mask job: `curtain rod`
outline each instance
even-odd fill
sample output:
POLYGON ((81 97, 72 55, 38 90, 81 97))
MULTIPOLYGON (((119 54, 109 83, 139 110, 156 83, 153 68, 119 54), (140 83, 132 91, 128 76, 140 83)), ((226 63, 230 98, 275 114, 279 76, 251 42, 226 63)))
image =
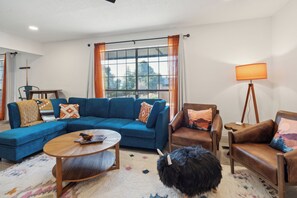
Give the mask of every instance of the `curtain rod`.
MULTIPOLYGON (((15 55, 19 53, 17 52, 10 52, 11 55, 15 55)), ((1 55, 6 55, 6 53, 2 53, 4 54, 0 54, 1 55)))
MULTIPOLYGON (((131 40, 120 41, 112 42, 107 42, 104 44, 118 44, 122 43, 133 42, 135 44, 137 42, 142 41, 157 40, 163 39, 167 39, 169 37, 156 37, 154 38, 141 39, 131 40)), ((189 38, 190 36, 190 34, 187 34, 182 36, 185 38, 189 38)), ((92 46, 90 45, 92 44, 88 44, 88 47, 92 46)))

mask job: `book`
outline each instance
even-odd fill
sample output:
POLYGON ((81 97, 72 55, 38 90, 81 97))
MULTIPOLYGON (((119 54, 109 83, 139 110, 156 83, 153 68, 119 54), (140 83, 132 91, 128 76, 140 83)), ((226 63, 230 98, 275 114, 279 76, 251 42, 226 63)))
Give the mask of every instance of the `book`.
POLYGON ((84 140, 82 137, 78 139, 77 139, 73 141, 79 143, 83 145, 84 144, 100 143, 102 143, 107 137, 103 135, 94 135, 91 140, 84 140))

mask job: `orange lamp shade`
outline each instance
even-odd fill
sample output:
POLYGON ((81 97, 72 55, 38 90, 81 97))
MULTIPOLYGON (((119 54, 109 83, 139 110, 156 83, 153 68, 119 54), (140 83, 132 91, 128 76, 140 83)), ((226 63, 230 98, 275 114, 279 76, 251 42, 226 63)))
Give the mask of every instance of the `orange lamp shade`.
POLYGON ((250 80, 263 79, 267 79, 267 64, 265 63, 254 63, 256 64, 251 64, 236 66, 236 80, 240 81, 241 80, 250 80))

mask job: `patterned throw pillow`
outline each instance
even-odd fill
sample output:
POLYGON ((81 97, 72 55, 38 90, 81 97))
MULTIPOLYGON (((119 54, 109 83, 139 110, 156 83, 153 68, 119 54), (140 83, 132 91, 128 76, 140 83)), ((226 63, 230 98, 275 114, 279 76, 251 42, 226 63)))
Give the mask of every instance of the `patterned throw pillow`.
POLYGON ((21 122, 21 127, 25 127, 30 126, 44 122, 41 119, 37 103, 33 100, 27 100, 18 102, 17 103, 19 109, 21 122))
POLYGON ((60 106, 60 119, 75 118, 80 118, 79 111, 79 105, 77 104, 62 104, 58 105, 60 106))
POLYGON ((34 99, 38 106, 41 117, 43 121, 48 122, 56 120, 55 115, 54 117, 54 112, 52 104, 50 100, 48 99, 34 99))
POLYGON ((281 118, 278 128, 278 130, 274 136, 270 144, 270 146, 276 149, 280 150, 284 152, 288 152, 297 149, 297 121, 283 118, 281 118))
POLYGON ((206 110, 203 110, 197 111, 190 109, 188 109, 188 113, 189 121, 188 126, 191 128, 202 130, 210 130, 212 122, 212 109, 210 108, 206 110))
POLYGON ((147 121, 153 106, 145 102, 142 102, 141 105, 141 107, 138 119, 140 119, 138 120, 144 123, 147 123, 147 121))

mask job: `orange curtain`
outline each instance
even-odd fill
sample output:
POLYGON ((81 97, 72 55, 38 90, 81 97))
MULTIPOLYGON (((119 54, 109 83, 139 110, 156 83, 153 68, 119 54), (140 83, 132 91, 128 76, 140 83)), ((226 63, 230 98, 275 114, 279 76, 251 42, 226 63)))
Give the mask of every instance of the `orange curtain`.
POLYGON ((168 57, 169 77, 169 97, 170 115, 170 119, 171 119, 177 114, 178 108, 178 54, 179 38, 180 40, 179 35, 175 35, 173 36, 169 36, 168 39, 168 57))
POLYGON ((94 55, 94 77, 95 93, 95 97, 98 98, 102 98, 105 96, 104 83, 104 75, 102 63, 105 59, 105 43, 97 43, 99 44, 95 44, 94 55))
POLYGON ((3 76, 2 87, 2 93, 1 100, 2 98, 1 104, 0 119, 0 120, 4 120, 5 116, 6 104, 6 53, 4 56, 3 76))

